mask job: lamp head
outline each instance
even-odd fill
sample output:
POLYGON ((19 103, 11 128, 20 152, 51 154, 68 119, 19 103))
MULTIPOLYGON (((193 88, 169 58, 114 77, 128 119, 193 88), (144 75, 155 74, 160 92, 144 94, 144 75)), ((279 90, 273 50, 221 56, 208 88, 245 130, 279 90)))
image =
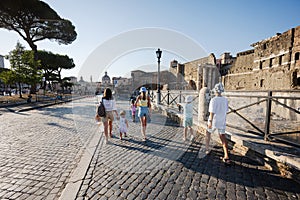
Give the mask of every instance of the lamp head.
POLYGON ((156 52, 157 58, 160 59, 162 54, 162 52, 158 47, 158 50, 156 52))

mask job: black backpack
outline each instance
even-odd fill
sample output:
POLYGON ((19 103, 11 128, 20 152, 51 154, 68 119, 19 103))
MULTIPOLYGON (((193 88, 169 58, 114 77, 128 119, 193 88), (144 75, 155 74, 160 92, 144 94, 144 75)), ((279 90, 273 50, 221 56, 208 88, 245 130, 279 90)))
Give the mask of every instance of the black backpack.
POLYGON ((102 101, 103 100, 101 100, 98 106, 97 111, 98 116, 102 117, 106 117, 106 113, 104 105, 102 101))

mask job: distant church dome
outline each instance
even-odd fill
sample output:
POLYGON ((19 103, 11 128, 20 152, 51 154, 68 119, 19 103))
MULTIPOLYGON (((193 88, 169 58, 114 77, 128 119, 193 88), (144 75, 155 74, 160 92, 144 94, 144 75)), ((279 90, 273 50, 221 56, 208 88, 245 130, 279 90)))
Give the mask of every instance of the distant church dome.
POLYGON ((107 74, 107 72, 105 72, 105 74, 102 78, 102 83, 110 84, 111 83, 111 79, 110 78, 107 74))

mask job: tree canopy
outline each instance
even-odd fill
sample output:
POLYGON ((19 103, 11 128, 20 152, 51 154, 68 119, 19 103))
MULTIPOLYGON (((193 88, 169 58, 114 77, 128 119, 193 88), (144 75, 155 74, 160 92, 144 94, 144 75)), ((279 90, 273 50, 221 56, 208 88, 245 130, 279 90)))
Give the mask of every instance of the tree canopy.
POLYGON ((44 51, 38 51, 38 56, 41 63, 41 67, 40 67, 44 72, 44 74, 47 80, 60 80, 61 78, 61 71, 71 69, 75 67, 75 65, 72 58, 70 58, 66 55, 53 54, 52 52, 44 51))
POLYGON ((75 67, 75 65, 72 58, 70 58, 66 55, 53 54, 52 52, 44 51, 38 51, 38 56, 41 63, 41 67, 39 68, 44 71, 44 75, 47 81, 58 81, 61 85, 63 91, 65 87, 70 87, 69 79, 67 78, 62 79, 61 75, 61 71, 71 69, 75 67))
POLYGON ((36 68, 40 66, 40 61, 36 61, 34 58, 34 54, 33 51, 31 51, 25 50, 25 47, 24 47, 18 42, 15 49, 10 52, 9 54, 10 68, 12 68, 8 71, 5 71, 0 74, 0 78, 2 79, 5 84, 12 84, 16 83, 20 86, 18 86, 20 97, 22 97, 21 87, 22 86, 20 85, 25 83, 32 86, 41 81, 41 71, 36 68))
POLYGON ((34 42, 40 41, 45 39, 54 40, 60 44, 70 44, 76 39, 77 35, 75 28, 70 21, 62 18, 47 4, 42 1, 38 0, 0 0, 0 27, 5 29, 14 31, 18 33, 29 45, 34 52, 37 52, 37 47, 34 42))

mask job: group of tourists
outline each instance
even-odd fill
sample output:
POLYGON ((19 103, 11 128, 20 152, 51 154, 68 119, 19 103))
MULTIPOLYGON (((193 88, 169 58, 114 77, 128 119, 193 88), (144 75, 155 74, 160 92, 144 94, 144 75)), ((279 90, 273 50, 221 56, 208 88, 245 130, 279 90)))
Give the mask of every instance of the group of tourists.
MULTIPOLYGON (((120 118, 117 111, 116 102, 113 97, 112 92, 110 88, 105 88, 101 101, 105 108, 106 116, 100 117, 97 113, 95 118, 97 122, 102 122, 104 127, 104 132, 105 144, 109 143, 109 138, 113 137, 112 133, 114 117, 114 113, 119 123, 119 132, 121 141, 127 135, 128 125, 128 121, 126 118, 126 111, 122 110, 120 113, 120 118)), ((139 117, 141 125, 141 132, 143 141, 147 140, 146 134, 147 122, 147 117, 151 117, 151 103, 150 98, 147 94, 147 91, 145 87, 140 87, 140 93, 136 99, 131 103, 131 110, 134 123, 135 121, 135 117, 137 108, 138 106, 138 112, 137 116, 139 117)))
MULTIPOLYGON (((215 96, 210 100, 209 107, 209 116, 207 124, 206 137, 206 151, 205 151, 207 155, 209 152, 209 145, 211 134, 217 132, 221 140, 224 152, 224 156, 222 157, 222 161, 226 164, 230 164, 229 156, 228 151, 228 143, 226 139, 225 133, 226 123, 226 117, 228 109, 228 100, 221 95, 224 91, 223 83, 219 83, 215 85, 214 90, 215 96)), ((119 116, 116 105, 116 101, 113 97, 112 92, 110 88, 105 88, 103 96, 101 100, 105 108, 106 114, 104 117, 99 117, 96 113, 96 120, 103 123, 104 128, 104 132, 105 144, 109 143, 109 138, 113 138, 112 132, 114 117, 114 114, 119 122, 119 131, 121 141, 123 137, 127 137, 128 127, 128 121, 126 118, 126 111, 124 110, 121 111, 119 116)), ((151 117, 151 104, 150 97, 147 93, 147 89, 144 87, 140 87, 140 94, 135 98, 130 100, 130 106, 132 118, 132 121, 135 122, 136 116, 136 111, 138 117, 140 121, 142 140, 145 141, 147 140, 146 130, 147 128, 147 118, 151 117)), ((187 96, 184 103, 177 104, 183 108, 183 141, 186 141, 188 136, 188 129, 190 133, 190 141, 194 141, 195 135, 192 127, 193 125, 193 96, 187 96)))

